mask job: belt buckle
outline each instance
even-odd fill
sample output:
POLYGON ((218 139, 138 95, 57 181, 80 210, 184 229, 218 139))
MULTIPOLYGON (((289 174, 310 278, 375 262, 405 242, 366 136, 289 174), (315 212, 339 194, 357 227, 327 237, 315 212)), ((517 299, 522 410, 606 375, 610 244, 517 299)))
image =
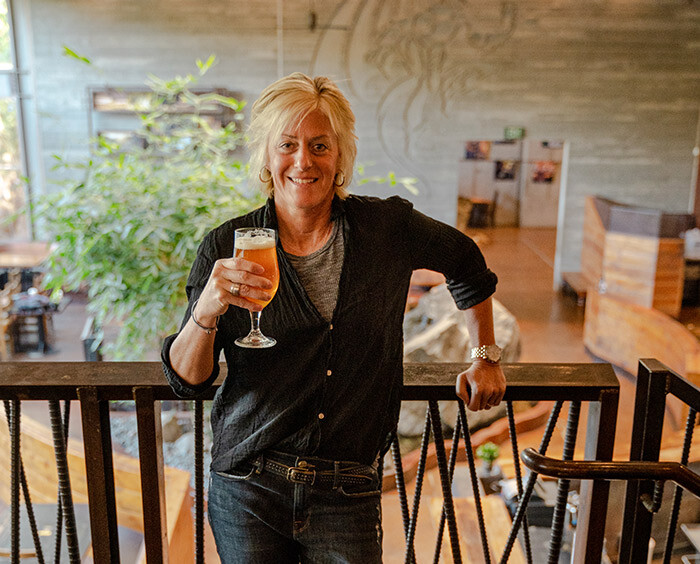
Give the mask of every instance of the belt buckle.
POLYGON ((296 466, 287 468, 286 480, 295 483, 308 483, 312 484, 315 482, 316 474, 316 469, 310 469, 305 465, 303 466, 296 466), (311 477, 310 481, 306 478, 310 476, 311 477))

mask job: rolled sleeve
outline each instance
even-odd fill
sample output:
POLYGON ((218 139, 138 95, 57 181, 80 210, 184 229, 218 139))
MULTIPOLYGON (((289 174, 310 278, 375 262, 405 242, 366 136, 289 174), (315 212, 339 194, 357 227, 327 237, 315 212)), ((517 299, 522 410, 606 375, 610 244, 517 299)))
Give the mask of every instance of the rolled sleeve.
POLYGON ((450 280, 447 281, 447 286, 459 310, 463 310, 467 309, 482 302, 491 296, 495 292, 498 279, 495 273, 488 269, 465 282, 450 280))
POLYGON ((219 375, 219 363, 215 361, 212 373, 203 383, 195 385, 189 383, 179 376, 172 366, 170 360, 170 348, 177 335, 176 333, 165 338, 161 352, 161 356, 163 371, 166 378, 174 393, 179 397, 185 399, 193 399, 197 397, 207 390, 213 383, 219 375))

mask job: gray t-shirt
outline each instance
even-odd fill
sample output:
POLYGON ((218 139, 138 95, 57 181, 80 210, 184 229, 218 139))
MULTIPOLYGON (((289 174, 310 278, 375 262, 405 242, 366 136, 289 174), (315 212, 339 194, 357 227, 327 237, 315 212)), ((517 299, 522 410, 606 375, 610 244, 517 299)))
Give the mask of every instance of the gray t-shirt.
POLYGON ((330 322, 337 302, 340 275, 342 270, 344 251, 344 239, 340 222, 334 221, 333 231, 328 241, 322 248, 307 256, 298 256, 286 253, 287 257, 294 268, 303 286, 312 302, 324 319, 330 322))

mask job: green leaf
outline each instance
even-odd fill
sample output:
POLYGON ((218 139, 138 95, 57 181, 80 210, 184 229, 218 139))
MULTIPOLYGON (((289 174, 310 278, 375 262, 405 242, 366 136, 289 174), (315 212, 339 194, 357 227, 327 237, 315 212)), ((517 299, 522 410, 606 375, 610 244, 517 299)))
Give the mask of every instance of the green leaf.
POLYGON ((64 45, 63 46, 64 51, 63 54, 65 56, 71 57, 79 61, 88 65, 90 65, 93 63, 87 57, 80 55, 68 47, 64 45))
POLYGON ((200 76, 203 76, 209 69, 216 60, 216 56, 213 54, 209 56, 206 62, 202 63, 202 61, 198 59, 196 62, 196 64, 200 72, 200 76))

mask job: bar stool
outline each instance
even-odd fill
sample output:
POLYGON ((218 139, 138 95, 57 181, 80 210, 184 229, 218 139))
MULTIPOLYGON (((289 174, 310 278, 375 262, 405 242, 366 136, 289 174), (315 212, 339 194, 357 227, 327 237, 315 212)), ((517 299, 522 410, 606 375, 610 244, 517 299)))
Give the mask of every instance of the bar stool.
POLYGON ((44 354, 50 352, 53 339, 53 321, 52 316, 55 309, 49 298, 30 289, 26 292, 20 292, 13 297, 13 305, 11 313, 13 319, 12 328, 12 334, 14 349, 16 353, 36 351, 44 354))

